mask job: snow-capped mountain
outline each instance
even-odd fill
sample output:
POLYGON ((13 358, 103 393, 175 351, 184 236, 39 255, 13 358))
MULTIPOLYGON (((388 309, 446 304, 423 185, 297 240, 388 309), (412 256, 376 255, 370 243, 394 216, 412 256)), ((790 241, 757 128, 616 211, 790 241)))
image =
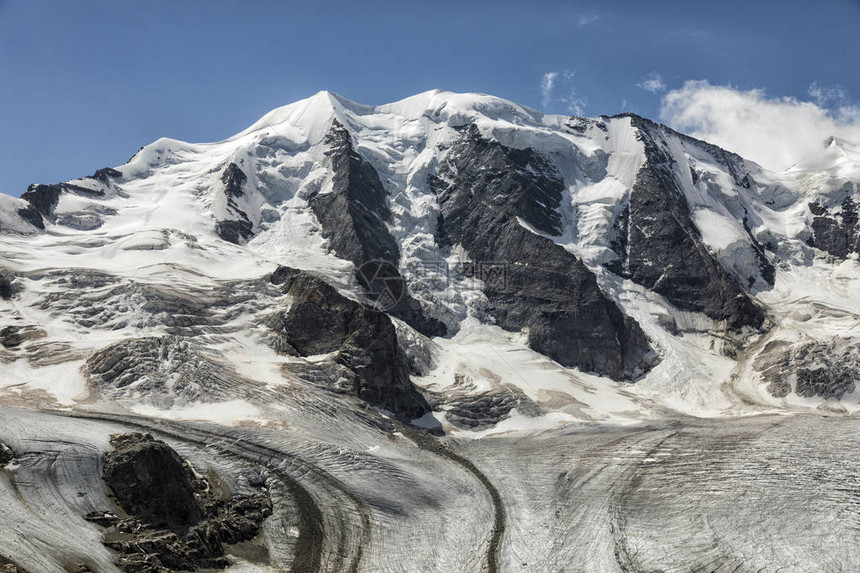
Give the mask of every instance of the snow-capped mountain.
POLYGON ((65 183, 31 186, 20 199, 0 195, 0 570, 51 572, 205 570, 254 571, 763 571, 856 570, 857 485, 855 412, 860 408, 860 227, 860 155, 856 144, 830 137, 817 154, 779 173, 635 115, 589 118, 546 115, 492 96, 431 91, 388 105, 368 108, 327 92, 273 111, 234 138, 204 145, 162 139, 140 149, 128 163, 65 183), (817 415, 751 415, 811 411, 817 415))
POLYGON ((860 241, 856 205, 860 198, 860 147, 834 137, 823 143, 820 153, 781 173, 770 172, 739 156, 632 114, 594 118, 547 115, 492 96, 434 91, 378 107, 362 106, 328 91, 272 111, 242 133, 221 142, 196 145, 163 138, 142 148, 126 163, 65 184, 32 185, 20 199, 0 196, 1 296, 0 399, 62 405, 109 404, 156 415, 278 420, 282 408, 301 408, 289 395, 299 389, 322 400, 359 400, 419 424, 470 433, 553 427, 567 422, 647 420, 669 409, 704 415, 737 414, 781 408, 858 409, 860 241))

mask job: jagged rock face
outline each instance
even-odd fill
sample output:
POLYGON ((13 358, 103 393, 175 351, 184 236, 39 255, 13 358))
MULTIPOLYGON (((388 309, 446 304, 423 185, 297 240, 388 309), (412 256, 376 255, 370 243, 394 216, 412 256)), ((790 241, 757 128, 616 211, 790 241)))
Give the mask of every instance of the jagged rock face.
POLYGON ((836 257, 845 258, 851 253, 860 253, 860 226, 858 226, 858 217, 857 206, 851 197, 846 197, 842 203, 839 213, 831 213, 824 207, 816 203, 810 203, 809 208, 813 215, 812 227, 813 233, 812 246, 823 250, 836 257))
POLYGON ((283 291, 291 297, 292 301, 288 310, 276 313, 269 319, 269 324, 277 333, 281 348, 301 356, 335 353, 332 361, 338 365, 335 389, 347 391, 369 403, 386 409, 405 419, 419 418, 430 410, 426 401, 410 382, 408 363, 398 345, 396 330, 389 317, 383 313, 366 307, 341 295, 330 285, 306 272, 286 267, 279 267, 271 277, 273 284, 282 285, 283 291))
POLYGON ((221 180, 225 185, 225 193, 230 197, 242 197, 244 193, 243 187, 248 178, 241 169, 234 163, 230 163, 223 173, 221 179, 221 180))
POLYGON ((629 205, 618 224, 619 239, 615 244, 619 259, 607 265, 614 272, 664 296, 673 304, 684 310, 701 312, 713 319, 725 322, 728 329, 739 329, 745 326, 759 328, 764 320, 764 313, 744 291, 733 276, 726 271, 709 251, 692 219, 687 203, 673 176, 673 159, 664 151, 660 141, 659 126, 634 116, 633 123, 638 129, 645 148, 646 162, 641 168, 630 194, 629 205))
POLYGON ((30 186, 26 192, 20 197, 29 203, 30 207, 45 217, 49 219, 53 217, 53 213, 59 201, 59 197, 63 190, 60 185, 47 185, 35 184, 30 186))
MULTIPOLYGON (((59 202, 60 195, 63 193, 69 193, 81 195, 88 197, 104 197, 104 191, 91 189, 71 183, 59 183, 61 184, 50 185, 36 184, 30 185, 28 189, 21 197, 29 203, 30 207, 49 220, 53 220, 54 216, 54 212, 59 202)), ((32 222, 31 218, 34 218, 32 214, 26 216, 19 211, 21 216, 32 222)))
POLYGON ((236 204, 236 199, 244 196, 244 186, 247 180, 245 173, 234 163, 230 163, 222 174, 221 181, 225 186, 224 191, 227 202, 227 213, 235 218, 216 221, 216 232, 222 239, 236 244, 240 244, 249 239, 253 234, 253 224, 246 213, 236 204))
POLYGON ((517 221, 519 216, 538 229, 551 234, 558 231, 555 207, 559 204, 563 187, 550 164, 534 152, 513 150, 482 137, 475 126, 470 126, 450 149, 435 178, 431 181, 440 204, 439 238, 444 244, 464 246, 476 267, 490 269, 479 277, 484 282, 483 291, 489 301, 489 312, 504 329, 515 331, 528 327, 529 346, 563 364, 610 376, 615 379, 634 379, 652 366, 651 349, 641 328, 600 291, 594 276, 580 260, 553 241, 529 231, 517 221))
POLYGON ((101 183, 110 183, 110 179, 120 179, 123 177, 123 173, 120 171, 109 167, 105 167, 96 171, 93 175, 87 177, 93 179, 103 182, 101 183))
POLYGON ((329 240, 331 250, 341 257, 358 265, 371 260, 381 260, 396 264, 400 254, 396 243, 385 225, 392 218, 387 202, 387 194, 375 169, 354 150, 349 132, 335 119, 325 138, 327 160, 333 175, 331 191, 314 195, 309 202, 323 229, 323 236, 329 240))
POLYGON ((840 399, 844 396, 853 392, 860 377, 860 349, 853 340, 835 337, 829 341, 808 341, 796 344, 782 340, 770 341, 754 361, 754 368, 760 372, 769 392, 776 397, 783 398, 793 392, 800 396, 807 398, 819 397, 840 399))
POLYGON ((442 322, 423 315, 418 304, 408 293, 406 284, 398 269, 400 254, 397 244, 386 225, 391 219, 387 193, 375 169, 354 150, 349 132, 335 119, 325 139, 327 161, 333 175, 331 191, 318 193, 309 198, 309 203, 322 228, 322 234, 329 242, 329 248, 339 256, 354 263, 358 281, 380 308, 405 321, 424 334, 430 336, 446 334, 447 329, 442 322))
POLYGON ((203 518, 203 512, 195 497, 192 482, 194 476, 189 466, 166 444, 144 434, 126 434, 112 437, 111 443, 116 450, 106 454, 103 471, 103 479, 110 488, 118 503, 126 512, 149 524, 176 527, 186 527, 197 523, 203 518))

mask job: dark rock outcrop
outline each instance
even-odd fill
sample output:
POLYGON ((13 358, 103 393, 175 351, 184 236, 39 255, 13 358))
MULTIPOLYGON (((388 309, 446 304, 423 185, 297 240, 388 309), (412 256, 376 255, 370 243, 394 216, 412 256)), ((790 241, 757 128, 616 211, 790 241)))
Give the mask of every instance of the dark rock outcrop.
POLYGON ((35 227, 41 230, 45 229, 44 219, 38 210, 31 205, 29 205, 25 208, 17 210, 17 214, 23 219, 35 227))
POLYGON ((35 326, 29 325, 19 326, 13 325, 0 328, 0 346, 9 349, 17 348, 25 342, 38 339, 43 338, 48 334, 45 331, 35 326))
POLYGON ((273 345, 278 351, 304 356, 334 353, 332 360, 336 366, 329 380, 330 389, 351 394, 369 403, 386 409, 406 420, 419 418, 430 410, 428 403, 410 382, 408 362, 398 344, 395 327, 387 315, 346 298, 324 281, 306 272, 286 267, 279 267, 271 276, 272 283, 281 286, 284 293, 290 295, 292 301, 288 310, 274 313, 267 323, 277 333, 273 345))
POLYGON ((0 299, 7 300, 11 299, 15 291, 13 284, 15 277, 14 273, 8 269, 0 267, 0 299))
POLYGON ((186 527, 198 523, 202 518, 202 511, 195 497, 192 482, 194 478, 192 470, 168 445, 145 434, 128 434, 112 436, 111 443, 115 450, 106 454, 102 477, 116 498, 118 504, 129 514, 150 525, 173 527, 186 527))
POLYGON ((51 185, 37 184, 31 184, 21 198, 29 203, 31 209, 18 210, 18 214, 39 228, 44 228, 44 223, 38 224, 34 211, 46 219, 53 220, 55 210, 58 204, 61 193, 71 193, 91 197, 104 197, 105 193, 101 190, 96 190, 70 183, 60 183, 51 185), (21 212, 26 210, 26 214, 21 212))
POLYGON ((225 220, 216 222, 216 232, 218 236, 227 241, 236 244, 241 244, 253 235, 253 224, 248 220, 225 220))
POLYGON ((387 193, 375 169, 354 150, 349 132, 335 119, 325 139, 327 161, 333 175, 331 192, 313 194, 309 199, 309 204, 322 228, 322 234, 329 242, 329 248, 338 256, 355 263, 357 280, 365 289, 378 308, 398 317, 423 334, 430 336, 444 335, 448 330, 441 321, 426 316, 421 312, 419 304, 408 293, 407 286, 398 269, 400 254, 398 246, 386 225, 391 219, 387 193))
POLYGON ((858 216, 857 205, 850 196, 844 199, 841 205, 841 210, 837 213, 830 213, 824 206, 814 203, 809 204, 810 210, 814 216, 812 222, 813 237, 811 245, 824 251, 836 257, 844 258, 853 253, 860 253, 860 226, 858 226, 858 216))
POLYGON ((476 393, 474 383, 468 375, 456 372, 454 384, 438 397, 439 407, 444 410, 447 422, 460 428, 474 430, 490 428, 509 417, 515 408, 519 414, 531 417, 541 416, 544 412, 521 390, 513 386, 505 385, 493 385, 490 389, 476 393))
POLYGON ((0 443, 0 468, 4 467, 10 463, 15 457, 13 450, 4 444, 0 443))
MULTIPOLYGON (((606 266, 614 272, 662 295, 680 309, 703 313, 715 320, 724 321, 728 329, 735 330, 745 327, 759 328, 764 320, 764 311, 752 301, 729 272, 725 270, 707 248, 693 220, 683 193, 674 179, 672 158, 665 150, 661 126, 637 116, 631 116, 645 149, 646 161, 640 170, 630 195, 628 209, 618 224, 618 239, 614 245, 620 258, 606 266)), ((738 183, 743 184, 743 175, 733 173, 738 183)))
MULTIPOLYGON (((117 566, 126 572, 159 573, 166 571, 192 571, 200 569, 224 569, 227 565, 224 546, 251 540, 258 535, 263 521, 272 514, 272 505, 265 488, 253 494, 233 494, 217 492, 207 480, 196 476, 188 463, 166 444, 147 434, 123 434, 112 436, 111 442, 117 450, 106 455, 103 477, 127 516, 121 517, 111 512, 93 512, 86 519, 107 529, 104 535, 104 544, 118 554, 117 566)), ((266 482, 259 482, 257 488, 263 488, 266 482)))
POLYGON ((437 194, 440 207, 439 240, 444 244, 464 246, 474 263, 490 306, 488 311, 504 329, 515 331, 527 328, 530 347, 567 366, 573 366, 619 379, 634 379, 652 367, 654 357, 646 337, 637 323, 628 317, 600 290, 595 277, 580 260, 550 239, 532 232, 521 225, 518 217, 544 233, 557 234, 560 228, 554 208, 560 203, 563 185, 554 168, 533 150, 514 150, 482 137, 475 125, 470 125, 451 148, 431 184, 437 194))
POLYGON ((789 395, 792 391, 803 397, 810 398, 816 397, 840 399, 844 396, 853 392, 860 377, 860 349, 855 340, 836 337, 828 341, 809 341, 793 343, 783 340, 770 341, 753 362, 754 369, 761 373, 762 379, 773 396, 783 398, 789 395))
POLYGON ((245 196, 244 186, 247 181, 247 175, 234 163, 230 163, 225 169, 221 177, 221 181, 225 186, 224 190, 227 200, 227 212, 232 218, 217 221, 215 230, 219 237, 234 244, 241 244, 253 236, 253 224, 249 217, 236 203, 236 199, 245 196))
POLYGON ((234 163, 230 163, 223 173, 221 179, 221 180, 225 185, 225 192, 228 197, 240 197, 244 196, 244 191, 243 187, 248 178, 243 171, 234 163))
POLYGON ((104 183, 110 183, 110 179, 118 179, 123 177, 123 173, 115 169, 109 167, 105 167, 96 171, 93 175, 86 177, 100 181, 104 183))
POLYGON ((27 191, 20 197, 29 203, 32 208, 44 217, 51 220, 63 189, 61 185, 50 185, 34 184, 29 186, 27 191))

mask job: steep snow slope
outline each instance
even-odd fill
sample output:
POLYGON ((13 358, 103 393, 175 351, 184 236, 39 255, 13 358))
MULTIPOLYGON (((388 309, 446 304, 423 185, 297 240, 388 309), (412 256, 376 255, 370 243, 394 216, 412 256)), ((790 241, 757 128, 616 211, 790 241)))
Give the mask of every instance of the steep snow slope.
MULTIPOLYGON (((154 415, 218 416, 213 404, 247 402, 248 418, 280 418, 267 404, 272 391, 303 388, 326 395, 325 356, 287 356, 271 345, 271 311, 291 307, 292 297, 260 282, 280 265, 311 271, 338 288, 343 296, 389 310, 413 377, 435 410, 420 423, 475 435, 512 429, 546 428, 570 422, 633 421, 659 416, 666 408, 702 415, 755 412, 774 408, 815 407, 841 398, 840 408, 856 411, 859 398, 853 384, 837 397, 826 388, 799 396, 794 381, 774 394, 755 365, 784 346, 767 346, 775 338, 794 345, 802 334, 819 342, 838 332, 848 346, 858 342, 856 294, 860 289, 856 249, 834 259, 823 245, 850 243, 857 235, 844 220, 846 198, 858 199, 858 146, 833 138, 821 153, 779 175, 708 144, 632 115, 591 119, 546 115, 495 97, 435 90, 380 107, 361 106, 328 91, 272 111, 246 130, 222 142, 196 145, 163 138, 141 149, 127 164, 59 185, 30 187, 24 201, 7 198, 0 202, 0 255, 12 276, 9 300, 0 302, 3 325, 10 327, 0 358, 3 399, 21 402, 116 402, 154 415), (492 187, 496 174, 482 182, 490 204, 500 204, 543 250, 558 245, 593 275, 600 294, 648 338, 648 347, 620 342, 619 352, 638 356, 640 379, 617 381, 576 367, 613 372, 605 360, 559 363, 542 354, 534 336, 543 323, 502 317, 528 316, 520 295, 543 285, 492 284, 523 261, 502 257, 477 261, 463 244, 440 240, 440 189, 431 181, 441 173, 455 174, 465 158, 453 156, 469 126, 519 166, 519 191, 492 187), (174 385, 121 396, 94 386, 87 361, 96 352, 124 340, 169 335, 187 339, 231 381, 227 388, 207 389, 206 408, 174 395, 174 385), (340 190, 338 164, 326 139, 336 123, 345 128, 356 171, 375 174, 387 197, 379 211, 363 204, 361 217, 324 222, 312 207, 317 199, 340 190), (331 246, 350 227, 360 246, 391 240, 399 252, 389 276, 403 281, 415 316, 445 324, 447 335, 426 337, 412 329, 418 318, 393 311, 374 290, 382 283, 362 279, 362 260, 340 256, 331 246), (810 202, 827 212, 812 213, 810 202)), ((621 331, 574 337, 564 325, 586 320, 574 312, 549 338, 585 346, 586 357, 603 350, 621 331)), ((496 224, 480 230, 494 246, 521 234, 496 224)), ((839 350, 847 378, 855 377, 859 366, 839 350)))

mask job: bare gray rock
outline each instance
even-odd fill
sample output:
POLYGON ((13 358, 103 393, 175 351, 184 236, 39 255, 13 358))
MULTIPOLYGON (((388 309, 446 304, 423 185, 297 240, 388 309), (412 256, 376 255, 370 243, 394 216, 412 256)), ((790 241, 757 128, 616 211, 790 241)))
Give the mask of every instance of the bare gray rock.
POLYGON ((760 372, 769 392, 776 397, 785 397, 793 392, 805 398, 819 397, 840 399, 855 390, 857 382, 860 381, 860 345, 853 339, 835 337, 829 341, 803 341, 795 344, 784 340, 777 340, 769 342, 756 358, 752 366, 760 372))
POLYGON ((482 137, 476 126, 470 124, 449 151, 437 175, 431 181, 440 205, 439 241, 447 245, 462 245, 475 263, 474 269, 490 304, 487 312, 505 329, 515 332, 527 327, 530 347, 565 365, 599 373, 620 380, 633 380, 654 366, 655 358, 647 339, 638 324, 624 314, 600 289, 594 275, 580 260, 550 239, 527 230, 517 219, 521 217, 543 232, 551 234, 558 231, 555 208, 561 200, 562 185, 553 167, 535 151, 511 149, 482 137))
POLYGON ((406 420, 419 418, 430 410, 428 403, 411 383, 408 363, 398 343, 396 330, 390 318, 382 312, 366 307, 343 296, 321 279, 303 271, 281 266, 272 274, 271 281, 291 297, 291 304, 287 310, 273 313, 267 323, 276 333, 279 346, 298 356, 308 356, 333 353, 331 364, 324 368, 315 366, 304 373, 315 381, 329 383, 331 389, 347 392, 369 403, 386 409, 406 420))

